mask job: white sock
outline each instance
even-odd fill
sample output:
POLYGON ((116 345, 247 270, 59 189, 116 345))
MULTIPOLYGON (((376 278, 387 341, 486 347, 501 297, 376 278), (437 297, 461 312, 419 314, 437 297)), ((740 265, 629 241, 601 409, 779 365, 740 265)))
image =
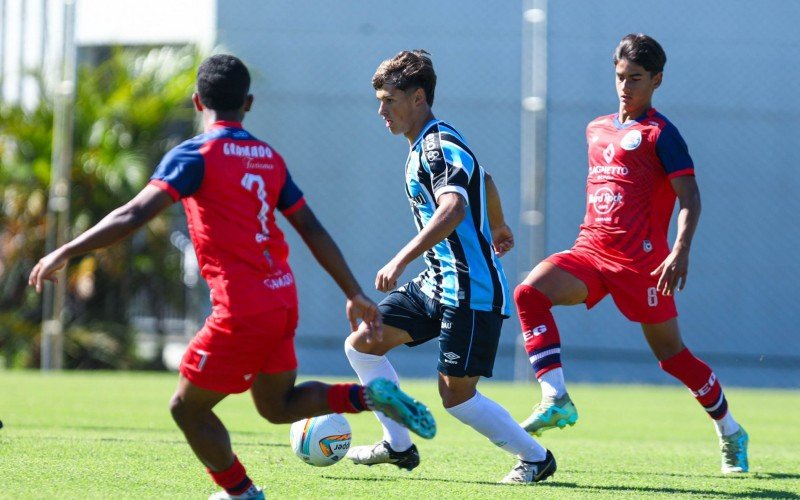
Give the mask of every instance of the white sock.
POLYGON ((540 383, 543 397, 559 398, 566 394, 565 381, 562 368, 560 367, 550 370, 545 373, 538 379, 540 383))
POLYGON ((476 391, 475 396, 467 401, 447 409, 449 413, 462 422, 470 426, 485 436, 494 444, 508 452, 517 456, 520 460, 536 462, 546 459, 546 450, 525 431, 511 416, 503 407, 476 391))
POLYGON ((713 420, 716 430, 718 436, 727 436, 732 434, 736 432, 740 429, 740 425, 736 422, 732 416, 730 411, 727 411, 725 415, 721 419, 717 420, 713 420))
MULTIPOLYGON (((399 385, 396 372, 386 356, 378 356, 359 352, 347 342, 345 342, 345 353, 352 367, 356 373, 362 385, 366 385, 373 380, 382 377, 387 379, 399 385)), ((383 428, 383 440, 389 443, 393 450, 401 452, 410 448, 413 444, 408 430, 400 424, 387 417, 380 411, 373 414, 378 418, 383 428)))

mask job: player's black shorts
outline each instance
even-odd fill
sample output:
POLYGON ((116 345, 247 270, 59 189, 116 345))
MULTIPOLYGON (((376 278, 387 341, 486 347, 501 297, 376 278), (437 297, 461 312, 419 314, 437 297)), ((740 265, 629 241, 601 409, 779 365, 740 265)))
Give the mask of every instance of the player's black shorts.
POLYGON ((479 311, 464 307, 456 308, 442 304, 424 294, 416 283, 412 281, 392 292, 380 302, 379 307, 385 324, 408 332, 414 341, 405 344, 412 348, 439 336, 439 354, 438 371, 446 375, 458 377, 471 376, 491 377, 503 321, 503 315, 489 311, 479 311))

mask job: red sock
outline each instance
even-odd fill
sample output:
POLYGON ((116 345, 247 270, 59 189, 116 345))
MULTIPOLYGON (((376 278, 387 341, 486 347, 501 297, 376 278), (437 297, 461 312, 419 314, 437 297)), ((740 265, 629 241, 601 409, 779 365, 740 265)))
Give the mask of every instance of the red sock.
POLYGON ((251 480, 248 476, 244 467, 234 454, 234 462, 228 469, 217 472, 207 469, 214 482, 226 490, 229 495, 240 495, 247 491, 253 484, 251 480))
POLYGON ((547 296, 535 288, 521 283, 515 288, 514 297, 524 338, 524 345, 537 378, 548 371, 562 366, 560 356, 560 336, 553 316, 551 312, 552 303, 547 296))
POLYGON ((328 404, 331 410, 335 413, 358 413, 368 410, 364 394, 364 387, 360 385, 351 383, 344 383, 342 384, 332 384, 329 389, 327 394, 328 404))
POLYGON ((691 353, 688 348, 684 348, 681 352, 659 363, 660 367, 666 372, 683 382, 690 390, 697 400, 704 408, 711 418, 718 420, 727 414, 728 405, 720 384, 711 368, 691 353))

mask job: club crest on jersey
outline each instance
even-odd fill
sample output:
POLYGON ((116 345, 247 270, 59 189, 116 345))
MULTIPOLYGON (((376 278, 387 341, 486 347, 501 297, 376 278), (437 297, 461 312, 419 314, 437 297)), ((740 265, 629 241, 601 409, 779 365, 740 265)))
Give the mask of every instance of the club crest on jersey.
POLYGON ((642 133, 638 130, 631 130, 624 136, 620 142, 620 145, 623 149, 628 151, 636 149, 641 143, 642 139, 642 133))
POLYGON ((429 134, 424 139, 424 150, 429 151, 437 149, 439 145, 438 137, 434 134, 429 134))
POLYGON ((607 147, 603 150, 603 156, 605 160, 607 163, 611 163, 614 157, 615 151, 615 149, 613 143, 609 143, 607 147))

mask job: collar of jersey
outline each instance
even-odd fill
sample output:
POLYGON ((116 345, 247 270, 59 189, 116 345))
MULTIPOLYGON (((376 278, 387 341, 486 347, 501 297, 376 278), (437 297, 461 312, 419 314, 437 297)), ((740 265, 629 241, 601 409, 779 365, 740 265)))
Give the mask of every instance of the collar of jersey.
POLYGON ((212 123, 209 129, 226 128, 236 128, 241 129, 243 128, 241 122, 220 120, 212 123))
POLYGON ((426 123, 423 127, 420 133, 414 142, 411 148, 412 150, 416 148, 417 145, 420 141, 428 129, 432 126, 442 121, 438 119, 434 118, 426 123))
POLYGON ((624 124, 619 121, 619 113, 614 115, 613 123, 617 129, 624 129, 639 123, 646 118, 651 116, 656 113, 656 109, 651 107, 644 113, 635 119, 628 122, 624 124))

